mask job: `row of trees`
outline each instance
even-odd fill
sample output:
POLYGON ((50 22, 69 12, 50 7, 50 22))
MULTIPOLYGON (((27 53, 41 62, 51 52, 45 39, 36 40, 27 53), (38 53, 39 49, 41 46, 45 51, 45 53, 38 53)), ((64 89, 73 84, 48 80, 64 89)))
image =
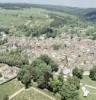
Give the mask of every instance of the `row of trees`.
POLYGON ((25 64, 28 64, 29 63, 28 58, 29 57, 25 54, 21 52, 23 51, 16 49, 18 50, 13 51, 9 51, 2 53, 1 51, 0 56, 0 63, 4 63, 10 65, 11 66, 15 66, 20 67, 25 64))
POLYGON ((47 38, 51 38, 49 37, 55 38, 57 34, 57 30, 53 28, 50 28, 52 27, 45 25, 46 26, 41 25, 43 26, 36 26, 32 27, 24 25, 21 25, 17 27, 16 30, 15 34, 22 35, 22 34, 26 36, 39 37, 41 35, 45 35, 46 37, 47 38))

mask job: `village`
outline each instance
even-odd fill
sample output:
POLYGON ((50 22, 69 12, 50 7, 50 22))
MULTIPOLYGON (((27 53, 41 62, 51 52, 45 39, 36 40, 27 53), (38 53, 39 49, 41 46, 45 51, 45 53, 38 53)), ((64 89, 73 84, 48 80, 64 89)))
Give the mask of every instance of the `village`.
POLYGON ((70 34, 69 36, 67 35, 66 37, 66 35, 63 37, 52 38, 44 39, 44 37, 39 38, 41 39, 33 38, 33 39, 25 37, 26 38, 18 37, 10 37, 8 38, 8 42, 6 44, 7 48, 9 46, 11 48, 18 48, 18 47, 23 49, 24 51, 25 52, 33 58, 31 59, 33 59, 41 55, 42 54, 47 54, 51 57, 62 66, 62 63, 64 66, 64 62, 63 61, 66 56, 67 56, 68 62, 69 65, 67 65, 71 67, 70 68, 78 67, 82 68, 86 71, 90 70, 95 63, 96 61, 96 41, 94 41, 90 39, 86 38, 84 39, 79 37, 75 37, 72 39, 70 38, 70 34), (57 50, 54 49, 54 45, 57 46, 58 46, 57 50))
MULTIPOLYGON (((6 50, 6 49, 10 51, 11 50, 16 50, 17 48, 21 48, 23 51, 24 52, 28 54, 29 57, 30 55, 29 63, 33 63, 32 62, 35 58, 40 56, 42 54, 46 54, 50 56, 55 61, 59 64, 59 72, 56 74, 60 73, 61 70, 63 70, 63 72, 65 79, 66 79, 68 75, 71 75, 72 77, 72 69, 76 67, 84 69, 84 75, 89 75, 89 71, 95 63, 96 61, 96 41, 91 40, 87 38, 85 39, 78 37, 71 38, 70 35, 65 35, 54 38, 50 38, 46 39, 42 35, 39 39, 35 38, 21 37, 9 36, 3 35, 3 40, 6 39, 7 39, 7 42, 2 46, 0 46, 1 47, 1 51, 5 52, 6 50), (54 45, 58 47, 56 49, 54 46, 54 45)), ((19 71, 19 68, 13 66, 9 66, 5 64, 0 64, 0 73, 2 77, 0 79, 0 84, 1 84, 10 80, 16 77, 19 71)), ((86 84, 83 84, 81 83, 83 95, 84 96, 86 97, 91 92, 87 90, 87 88, 86 84)))
POLYGON ((0 91, 0 100, 95 100, 96 98, 96 26, 94 14, 94 9, 82 9, 71 7, 67 7, 51 5, 36 5, 32 4, 32 5, 23 3, 25 4, 0 4, 0 91), (90 16, 90 12, 91 14, 93 16, 90 16))

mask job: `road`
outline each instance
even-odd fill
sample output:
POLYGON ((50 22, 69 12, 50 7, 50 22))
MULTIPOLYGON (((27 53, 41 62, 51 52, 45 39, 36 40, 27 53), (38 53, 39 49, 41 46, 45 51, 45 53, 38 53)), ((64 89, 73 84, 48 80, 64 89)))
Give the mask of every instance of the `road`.
POLYGON ((96 89, 96 87, 94 87, 90 85, 85 84, 87 85, 84 86, 94 89, 96 89))
POLYGON ((10 100, 19 94, 26 89, 24 87, 22 88, 13 94, 14 95, 9 96, 9 100, 10 100))

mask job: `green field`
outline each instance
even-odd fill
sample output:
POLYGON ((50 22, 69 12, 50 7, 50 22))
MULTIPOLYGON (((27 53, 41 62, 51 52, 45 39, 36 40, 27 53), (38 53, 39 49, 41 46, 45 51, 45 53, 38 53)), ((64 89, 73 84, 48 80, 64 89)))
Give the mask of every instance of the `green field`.
POLYGON ((21 88, 24 87, 15 79, 2 85, 0 85, 0 100, 3 100, 4 96, 6 95, 10 96, 11 95, 17 91, 21 88))
POLYGON ((84 76, 82 80, 81 79, 81 83, 93 86, 94 87, 96 87, 96 81, 91 80, 89 77, 90 76, 84 76))
MULTIPOLYGON (((83 93, 81 88, 79 93, 81 94, 80 95, 80 100, 96 100, 96 89, 91 88, 87 87, 87 90, 90 92, 88 96, 87 97, 83 97, 83 93)), ((90 76, 84 76, 82 80, 81 79, 81 84, 82 82, 85 86, 85 84, 95 87, 96 87, 96 81, 92 81, 89 77, 90 76)))
POLYGON ((34 18, 41 18, 45 17, 46 13, 45 15, 44 12, 46 10, 41 9, 33 8, 32 9, 28 9, 18 10, 12 10, 0 9, 0 25, 5 26, 11 27, 10 26, 10 25, 13 26, 17 26, 23 24, 27 22, 27 20, 30 20, 30 16, 32 16, 34 18))
MULTIPOLYGON (((29 89, 23 91, 15 97, 12 99, 10 100, 53 100, 49 98, 52 97, 53 97, 51 93, 49 92, 44 91, 37 89, 42 92, 43 93, 41 93, 36 90, 36 91, 30 87, 29 89), (41 94, 44 93, 45 93, 45 95, 41 94), (48 97, 49 95, 51 97, 48 97), (47 94, 48 96, 46 96, 47 94)), ((0 94, 0 100, 3 100, 4 96, 8 95, 9 96, 13 95, 14 93, 20 90, 23 86, 18 80, 14 79, 15 80, 12 80, 2 85, 0 85, 0 91, 1 89, 0 94)))
POLYGON ((53 100, 51 99, 50 98, 46 96, 41 93, 38 92, 33 89, 30 88, 29 90, 26 90, 21 93, 12 99, 10 100, 53 100))
POLYGON ((83 97, 83 93, 81 89, 80 92, 80 100, 96 100, 96 89, 94 93, 90 93, 87 97, 83 97))

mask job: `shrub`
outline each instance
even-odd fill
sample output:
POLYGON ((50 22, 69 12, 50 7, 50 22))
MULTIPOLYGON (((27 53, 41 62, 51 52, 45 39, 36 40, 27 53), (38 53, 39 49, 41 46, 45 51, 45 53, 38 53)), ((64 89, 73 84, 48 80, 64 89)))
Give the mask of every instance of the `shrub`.
POLYGON ((9 100, 9 96, 7 95, 5 95, 3 99, 4 100, 9 100))
POLYGON ((56 50, 60 49, 61 45, 59 44, 53 44, 52 46, 54 50, 56 50))
POLYGON ((74 68, 72 72, 73 76, 75 76, 80 79, 84 78, 83 77, 83 69, 80 69, 76 67, 77 68, 74 68))
POLYGON ((2 74, 0 72, 0 77, 2 77, 2 74))
POLYGON ((90 75, 89 76, 92 80, 96 81, 96 66, 92 66, 94 67, 90 70, 90 75))

